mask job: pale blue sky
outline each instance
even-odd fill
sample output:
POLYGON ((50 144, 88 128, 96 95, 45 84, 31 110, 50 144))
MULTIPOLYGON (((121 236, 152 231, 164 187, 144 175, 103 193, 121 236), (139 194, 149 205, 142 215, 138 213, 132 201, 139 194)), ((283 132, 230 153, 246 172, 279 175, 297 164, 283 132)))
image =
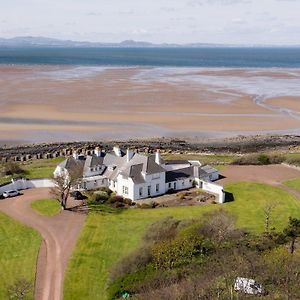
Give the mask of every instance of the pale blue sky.
POLYGON ((127 39, 141 40, 154 42, 185 43, 193 42, 214 43, 257 44, 300 44, 300 0, 147 0, 12 0, 0 0, 0 37, 9 37, 29 35, 34 36, 44 36, 63 39, 84 40, 103 42, 117 42, 127 39))

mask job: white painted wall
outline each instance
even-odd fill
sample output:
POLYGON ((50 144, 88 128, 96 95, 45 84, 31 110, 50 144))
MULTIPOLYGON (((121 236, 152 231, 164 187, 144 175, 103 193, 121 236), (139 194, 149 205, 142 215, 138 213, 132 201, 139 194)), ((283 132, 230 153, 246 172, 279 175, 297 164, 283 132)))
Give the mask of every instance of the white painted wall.
POLYGON ((4 186, 1 186, 0 189, 0 193, 1 195, 4 191, 11 190, 21 190, 33 188, 44 188, 49 187, 47 188, 54 187, 54 184, 52 180, 50 179, 35 179, 29 180, 25 179, 21 179, 19 180, 13 181, 10 183, 4 186))
POLYGON ((218 200, 221 204, 225 202, 225 193, 223 189, 223 186, 221 186, 211 182, 207 182, 202 180, 196 179, 197 185, 198 183, 199 188, 201 188, 205 191, 210 192, 217 195, 218 196, 218 200))
POLYGON ((165 184, 166 188, 166 191, 173 189, 177 191, 181 190, 188 189, 192 188, 193 186, 194 177, 184 179, 175 181, 170 183, 171 185, 171 187, 169 187, 169 183, 167 183, 165 184))

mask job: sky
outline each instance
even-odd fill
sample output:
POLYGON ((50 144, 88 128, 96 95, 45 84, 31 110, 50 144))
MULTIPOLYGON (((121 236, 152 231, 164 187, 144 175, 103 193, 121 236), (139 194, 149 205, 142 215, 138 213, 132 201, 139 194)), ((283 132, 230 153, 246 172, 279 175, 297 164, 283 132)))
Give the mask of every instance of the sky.
POLYGON ((18 36, 42 36, 61 39, 69 39, 81 41, 110 42, 118 42, 129 39, 159 43, 211 43, 234 44, 262 44, 291 45, 300 44, 300 0, 0 0, 0 37, 8 38, 18 36))

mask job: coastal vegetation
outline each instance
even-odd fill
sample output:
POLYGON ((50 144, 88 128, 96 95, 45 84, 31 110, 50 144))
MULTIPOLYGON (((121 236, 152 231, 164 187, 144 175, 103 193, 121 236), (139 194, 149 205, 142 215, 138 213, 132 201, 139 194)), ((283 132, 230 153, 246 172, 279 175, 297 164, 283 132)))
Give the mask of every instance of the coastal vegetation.
MULTIPOLYGON (((151 210, 135 209, 119 210, 121 209, 92 210, 89 214, 66 272, 64 290, 64 299, 72 299, 76 297, 80 299, 107 299, 108 294, 104 292, 107 286, 110 271, 118 261, 140 247, 146 230, 149 225, 166 217, 172 217, 178 220, 202 219, 204 214, 219 209, 220 206, 211 204, 201 206, 165 208, 151 210), (79 274, 85 274, 84 278, 79 274)), ((258 235, 265 231, 266 213, 265 215, 266 206, 271 202, 273 207, 269 215, 269 228, 273 228, 280 232, 287 226, 290 216, 300 218, 300 201, 287 192, 278 188, 264 184, 250 183, 235 183, 226 186, 226 191, 233 195, 234 201, 226 203, 222 207, 236 218, 236 225, 238 229, 244 229, 251 234, 258 235)))
POLYGON ((57 200, 53 199, 42 199, 40 200, 36 200, 31 203, 31 208, 36 212, 41 215, 48 216, 53 216, 57 214, 61 211, 61 207, 57 200))
MULTIPOLYGON (((9 289, 13 289, 13 286, 19 281, 25 281, 34 287, 37 255, 40 247, 41 239, 40 235, 35 231, 15 221, 3 213, 0 213, 0 265, 1 269, 0 276, 0 299, 10 299, 7 294, 9 289)), ((33 299, 33 289, 31 289, 28 295, 25 299, 33 299)))
POLYGON ((221 209, 203 215, 201 219, 185 220, 179 220, 169 217, 151 224, 145 232, 140 248, 125 257, 110 270, 110 278, 108 290, 108 300, 120 299, 124 293, 132 295, 134 299, 200 299, 244 299, 245 294, 237 295, 233 290, 233 285, 237 277, 252 278, 262 284, 268 299, 281 298, 299 298, 300 294, 298 287, 298 271, 300 267, 300 251, 295 252, 295 241, 300 235, 300 219, 290 219, 286 228, 281 232, 266 232, 255 235, 245 230, 238 229, 235 225, 235 217, 226 211, 221 209), (290 241, 293 246, 289 252, 286 246, 290 241))

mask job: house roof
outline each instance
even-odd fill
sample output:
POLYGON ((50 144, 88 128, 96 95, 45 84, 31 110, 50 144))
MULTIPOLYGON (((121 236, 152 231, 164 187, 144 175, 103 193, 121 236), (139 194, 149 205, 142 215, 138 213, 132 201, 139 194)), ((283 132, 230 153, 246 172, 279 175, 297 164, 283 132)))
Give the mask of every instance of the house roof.
POLYGON ((141 164, 137 165, 132 165, 130 168, 130 173, 129 175, 132 180, 136 184, 146 183, 145 182, 144 176, 143 178, 141 171, 142 173, 143 165, 141 164))
POLYGON ((137 153, 136 152, 128 163, 126 160, 126 162, 121 169, 121 173, 123 176, 130 177, 131 169, 132 166, 136 166, 139 165, 139 167, 134 169, 136 173, 139 169, 141 174, 142 173, 148 175, 164 172, 165 172, 165 170, 162 166, 158 165, 155 161, 155 157, 154 155, 150 156, 141 155, 137 153))
POLYGON ((217 172, 218 172, 218 170, 208 165, 204 165, 206 166, 202 166, 201 169, 202 170, 206 172, 207 174, 211 174, 217 172))
POLYGON ((194 173, 194 168, 192 167, 188 167, 186 168, 180 169, 166 172, 166 183, 172 182, 184 179, 191 177, 193 177, 194 173))
POLYGON ((172 164, 170 165, 179 164, 192 164, 187 160, 165 160, 164 163, 165 165, 169 165, 172 164))
POLYGON ((69 157, 58 165, 62 168, 64 168, 68 170, 74 168, 82 168, 82 170, 85 162, 84 160, 77 160, 72 157, 69 157))

